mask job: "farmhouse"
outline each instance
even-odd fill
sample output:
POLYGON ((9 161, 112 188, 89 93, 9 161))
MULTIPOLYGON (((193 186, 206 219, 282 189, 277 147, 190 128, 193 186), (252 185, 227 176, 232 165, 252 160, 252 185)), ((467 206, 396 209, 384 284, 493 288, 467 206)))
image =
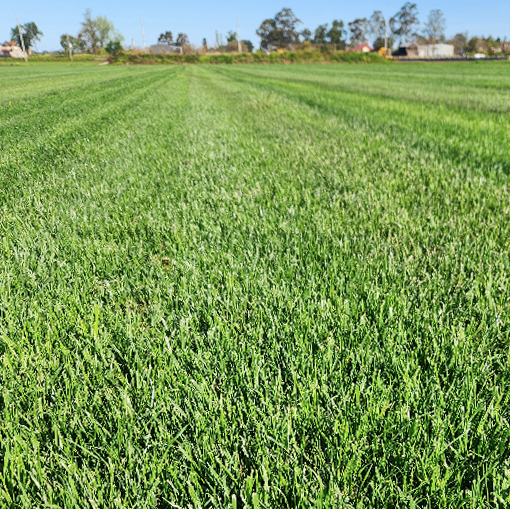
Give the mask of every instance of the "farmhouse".
POLYGON ((367 53, 373 51, 373 48, 366 42, 364 42, 352 49, 352 51, 357 52, 362 52, 367 53))
POLYGON ((0 46, 0 56, 6 58, 4 57, 10 58, 8 57, 15 58, 24 58, 24 53, 22 49, 15 43, 11 41, 8 41, 0 46))

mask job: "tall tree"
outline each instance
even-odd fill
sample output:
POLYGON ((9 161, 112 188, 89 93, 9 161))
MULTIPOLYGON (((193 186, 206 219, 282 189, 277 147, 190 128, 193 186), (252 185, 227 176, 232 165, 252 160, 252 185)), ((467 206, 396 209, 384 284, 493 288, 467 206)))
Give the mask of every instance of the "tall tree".
POLYGON ((466 47, 468 43, 468 33, 466 32, 464 33, 459 33, 457 34, 451 39, 448 42, 454 46, 454 50, 456 55, 462 55, 466 49, 466 47))
POLYGON ((445 37, 446 21, 443 14, 441 10, 435 9, 429 12, 428 16, 427 21, 424 25, 424 33, 427 37, 429 42, 433 44, 444 40, 445 37))
POLYGON ((183 33, 179 33, 177 37, 176 44, 176 45, 181 47, 188 46, 190 45, 189 40, 187 35, 183 33))
POLYGON ((343 45, 345 46, 345 41, 344 39, 347 33, 344 27, 344 22, 341 20, 333 20, 331 29, 328 31, 327 36, 330 42, 336 46, 343 45))
POLYGON ((350 42, 351 46, 356 46, 363 42, 367 41, 366 40, 367 33, 369 29, 369 21, 365 18, 360 18, 362 19, 357 19, 352 22, 348 23, 350 34, 351 32, 351 37, 350 42))
POLYGON ((278 39, 276 25, 274 19, 269 18, 264 20, 256 31, 261 40, 260 48, 267 49, 271 45, 276 47, 278 39))
POLYGON ((477 37, 472 37, 467 43, 465 47, 465 51, 469 53, 475 53, 479 51, 480 49, 480 39, 477 37))
MULTIPOLYGON (((31 49, 36 42, 39 41, 44 34, 38 29, 37 25, 33 22, 29 22, 21 25, 21 31, 23 38, 24 45, 27 50, 31 49)), ((19 30, 18 26, 11 29, 11 39, 17 44, 21 47, 21 42, 19 30)))
POLYGON ((174 34, 170 31, 166 31, 166 32, 160 34, 159 38, 158 39, 158 43, 163 44, 171 45, 174 44, 173 35, 174 34))
POLYGON ((124 38, 120 33, 116 31, 112 22, 105 17, 101 16, 92 19, 92 11, 88 8, 84 15, 84 17, 78 37, 82 40, 84 45, 90 53, 98 53, 101 49, 105 49, 109 42, 122 42, 124 38))
POLYGON ((291 9, 284 8, 271 19, 269 18, 263 21, 256 33, 261 39, 261 47, 266 48, 271 45, 281 48, 285 48, 299 41, 299 34, 296 26, 302 22, 296 17, 291 9))
POLYGON ((316 29, 314 35, 314 43, 318 45, 323 45, 326 43, 326 39, 328 30, 328 24, 322 24, 324 25, 319 25, 316 29))
POLYGON ((301 21, 294 14, 292 10, 288 8, 283 8, 275 17, 275 23, 278 31, 280 47, 287 47, 292 44, 295 44, 299 39, 299 35, 297 31, 297 25, 301 23, 301 21))
POLYGON ((227 43, 236 42, 237 42, 237 32, 232 30, 231 30, 227 32, 227 43))
POLYGON ((418 24, 418 12, 417 5, 407 2, 389 21, 390 28, 393 34, 399 37, 401 42, 406 41, 409 39, 413 32, 414 27, 418 24))
POLYGON ((369 23, 369 31, 372 38, 374 40, 385 37, 386 29, 386 22, 384 17, 381 11, 375 11, 370 18, 369 23))
POLYGON ((104 50, 110 42, 114 43, 118 42, 119 44, 123 39, 121 34, 117 32, 112 22, 107 18, 103 16, 98 16, 95 21, 96 21, 97 36, 99 47, 104 50))
POLYGON ((312 33, 309 29, 305 28, 300 33, 300 37, 302 37, 304 43, 305 42, 311 42, 312 40, 312 33))
POLYGON ((92 17, 92 13, 91 9, 87 9, 84 15, 84 19, 81 24, 81 28, 79 32, 78 37, 83 41, 89 52, 94 53, 99 50, 98 43, 98 38, 96 22, 92 17))
POLYGON ((60 44, 64 51, 69 51, 71 48, 73 53, 81 53, 87 51, 83 40, 77 37, 72 36, 68 34, 63 34, 60 38, 60 44))

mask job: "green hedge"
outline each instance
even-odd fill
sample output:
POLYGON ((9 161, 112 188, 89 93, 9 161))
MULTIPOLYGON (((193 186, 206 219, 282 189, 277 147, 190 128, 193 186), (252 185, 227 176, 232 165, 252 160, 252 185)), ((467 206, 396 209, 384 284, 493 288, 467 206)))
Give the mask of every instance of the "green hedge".
MULTIPOLYGON (((42 62, 69 62, 69 58, 68 54, 61 53, 55 54, 48 53, 46 54, 33 54, 29 57, 29 61, 42 62)), ((98 58, 104 58, 108 55, 100 55, 100 56, 92 54, 74 54, 73 57, 73 61, 80 62, 91 62, 98 58)))
MULTIPOLYGON (((359 63, 367 63, 388 62, 377 53, 360 53, 340 51, 336 52, 329 52, 304 50, 293 52, 289 51, 266 53, 259 51, 252 53, 229 53, 209 55, 189 54, 182 55, 174 53, 159 55, 146 53, 142 54, 128 51, 120 53, 114 57, 109 57, 110 63, 131 64, 216 64, 291 63, 336 62, 359 63)), ((67 54, 61 53, 59 54, 34 54, 29 57, 30 62, 70 62, 67 54)), ((93 62, 100 57, 104 58, 108 55, 76 54, 72 57, 74 62, 93 62)), ((18 61, 14 59, 4 59, 8 64, 18 61)))
POLYGON ((389 62, 377 53, 347 52, 343 51, 335 52, 327 52, 302 50, 294 52, 289 51, 266 53, 259 51, 255 53, 233 53, 210 55, 187 54, 183 55, 172 53, 162 55, 146 54, 131 52, 122 52, 109 60, 113 63, 128 64, 221 64, 278 63, 301 63, 324 62, 371 63, 389 62))

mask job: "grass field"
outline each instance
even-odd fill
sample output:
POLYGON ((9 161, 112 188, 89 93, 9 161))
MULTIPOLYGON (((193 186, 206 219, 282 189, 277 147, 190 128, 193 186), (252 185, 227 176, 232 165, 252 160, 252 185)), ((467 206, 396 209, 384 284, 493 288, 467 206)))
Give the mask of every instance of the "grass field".
POLYGON ((448 64, 122 67, 52 64, 4 67, 0 80, 0 507, 367 508, 462 508, 507 507, 510 502, 510 63, 448 64))

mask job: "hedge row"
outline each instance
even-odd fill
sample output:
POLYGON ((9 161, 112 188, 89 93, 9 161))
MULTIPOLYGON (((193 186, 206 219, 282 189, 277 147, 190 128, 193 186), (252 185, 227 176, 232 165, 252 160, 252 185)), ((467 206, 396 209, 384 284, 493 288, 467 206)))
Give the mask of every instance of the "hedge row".
MULTIPOLYGON (((69 62, 69 57, 67 53, 49 53, 45 54, 33 54, 29 57, 29 61, 38 62, 69 62)), ((98 55, 92 54, 82 53, 84 54, 77 54, 73 55, 73 61, 82 62, 91 62, 99 58, 98 55)), ((101 57, 105 58, 109 55, 101 55, 101 57)))
POLYGON ((262 52, 250 53, 240 53, 209 55, 168 53, 163 55, 131 52, 122 52, 110 58, 111 63, 130 64, 238 64, 261 63, 303 63, 326 62, 371 63, 388 62, 385 58, 376 53, 340 52, 329 53, 318 51, 301 50, 294 52, 289 51, 266 53, 262 52))

